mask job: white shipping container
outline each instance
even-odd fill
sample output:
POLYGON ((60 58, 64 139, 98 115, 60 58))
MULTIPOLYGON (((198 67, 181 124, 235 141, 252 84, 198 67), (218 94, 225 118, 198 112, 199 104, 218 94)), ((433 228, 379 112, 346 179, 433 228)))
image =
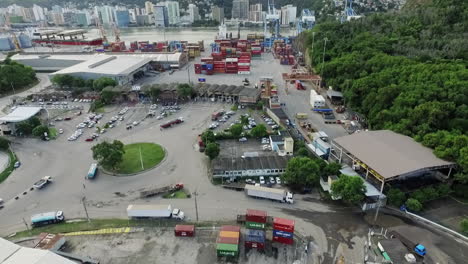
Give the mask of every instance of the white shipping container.
POLYGON ((326 102, 324 97, 320 95, 316 95, 318 96, 311 97, 311 101, 310 103, 313 109, 314 108, 322 108, 326 106, 326 102))
POLYGON ((238 65, 239 66, 250 66, 250 63, 243 63, 239 62, 238 65))
POLYGON ((144 204, 140 205, 130 205, 127 207, 127 211, 128 217, 145 217, 162 218, 166 217, 167 218, 171 217, 172 210, 171 209, 171 205, 159 205, 144 204))
POLYGON ((250 73, 250 71, 238 71, 238 74, 243 75, 249 75, 250 73))
POLYGON ((283 201, 286 196, 286 191, 281 189, 270 188, 258 186, 250 185, 246 185, 245 188, 246 194, 250 196, 261 198, 274 200, 279 201, 283 201))

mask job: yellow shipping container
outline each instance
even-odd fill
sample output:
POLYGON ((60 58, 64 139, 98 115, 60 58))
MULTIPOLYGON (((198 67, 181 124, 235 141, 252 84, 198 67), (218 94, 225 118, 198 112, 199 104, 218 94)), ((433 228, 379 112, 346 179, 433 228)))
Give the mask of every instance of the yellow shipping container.
POLYGON ((238 238, 239 238, 239 234, 240 236, 239 232, 225 231, 221 231, 219 236, 222 237, 238 238))

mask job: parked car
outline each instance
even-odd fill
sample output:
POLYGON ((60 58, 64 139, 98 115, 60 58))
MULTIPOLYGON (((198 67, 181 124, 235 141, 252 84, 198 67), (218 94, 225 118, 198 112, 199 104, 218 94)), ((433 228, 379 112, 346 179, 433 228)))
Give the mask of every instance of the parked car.
POLYGON ((247 138, 245 137, 243 137, 239 139, 239 142, 246 142, 247 140, 247 138))
POLYGON ((260 176, 259 181, 260 179, 260 184, 265 184, 265 181, 264 176, 260 176))
POLYGON ((280 177, 276 177, 276 182, 277 184, 281 184, 281 180, 280 177))
POLYGON ((58 132, 59 134, 63 134, 64 132, 64 130, 63 129, 59 129, 58 132))
POLYGON ((274 178, 273 177, 269 177, 269 181, 271 184, 275 184, 276 183, 274 178))
POLYGON ((94 138, 90 137, 91 138, 86 138, 85 140, 86 142, 90 142, 94 141, 94 138))
POLYGON ((21 162, 20 161, 16 161, 14 165, 14 168, 19 168, 21 166, 21 162))

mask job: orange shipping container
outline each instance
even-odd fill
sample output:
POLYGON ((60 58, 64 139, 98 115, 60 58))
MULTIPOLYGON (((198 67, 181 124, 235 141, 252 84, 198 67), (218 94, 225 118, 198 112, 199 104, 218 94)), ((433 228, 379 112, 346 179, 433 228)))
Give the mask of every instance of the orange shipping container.
POLYGON ((225 231, 221 231, 219 236, 222 237, 228 237, 235 238, 239 238, 239 232, 225 231))

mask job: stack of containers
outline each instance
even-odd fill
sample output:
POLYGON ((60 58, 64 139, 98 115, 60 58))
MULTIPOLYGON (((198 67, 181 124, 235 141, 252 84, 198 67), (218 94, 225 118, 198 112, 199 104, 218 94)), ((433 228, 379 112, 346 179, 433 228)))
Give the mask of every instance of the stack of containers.
POLYGON ((249 229, 259 229, 264 230, 266 225, 267 219, 267 213, 268 212, 259 210, 247 209, 246 218, 246 228, 249 229))
POLYGON ((201 74, 202 72, 202 65, 200 64, 196 64, 194 65, 195 73, 196 74, 201 74))
POLYGON ((251 44, 251 49, 252 57, 261 57, 262 49, 261 44, 257 43, 253 43, 255 44, 251 44))
POLYGON ((224 256, 231 257, 237 257, 239 249, 240 227, 238 226, 222 226, 219 235, 217 239, 217 256, 220 257, 224 256))
POLYGON ((294 231, 295 221, 293 220, 275 217, 273 220, 273 241, 276 242, 284 244, 291 245, 294 243, 294 231))
POLYGON ((195 226, 193 225, 176 225, 174 230, 175 236, 189 237, 193 237, 195 232, 195 226))
POLYGON ((238 72, 238 59, 236 58, 226 58, 226 70, 225 72, 229 74, 237 74, 238 72))
POLYGON ((246 232, 244 246, 245 244, 245 248, 251 249, 254 248, 262 250, 265 248, 265 242, 266 238, 265 231, 261 230, 248 229, 246 232))
POLYGON ((226 71, 226 64, 224 60, 218 61, 215 60, 214 63, 214 73, 225 73, 226 71))

